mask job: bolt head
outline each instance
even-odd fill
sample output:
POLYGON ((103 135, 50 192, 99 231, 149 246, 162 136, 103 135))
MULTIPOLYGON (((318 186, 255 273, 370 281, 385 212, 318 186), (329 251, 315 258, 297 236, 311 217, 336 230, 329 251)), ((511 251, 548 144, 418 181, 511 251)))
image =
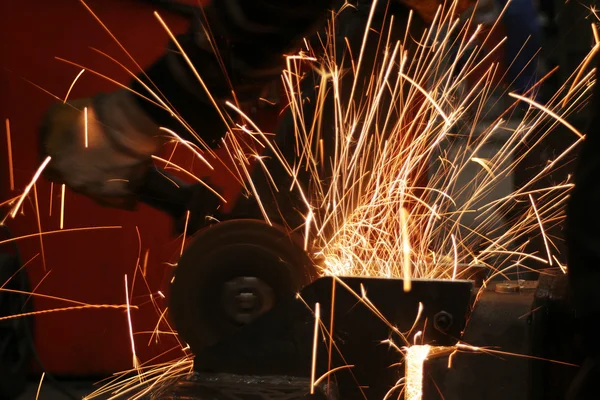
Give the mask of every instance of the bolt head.
POLYGON ((445 311, 439 311, 434 317, 434 327, 439 331, 445 333, 449 331, 453 324, 453 316, 449 313, 445 311))

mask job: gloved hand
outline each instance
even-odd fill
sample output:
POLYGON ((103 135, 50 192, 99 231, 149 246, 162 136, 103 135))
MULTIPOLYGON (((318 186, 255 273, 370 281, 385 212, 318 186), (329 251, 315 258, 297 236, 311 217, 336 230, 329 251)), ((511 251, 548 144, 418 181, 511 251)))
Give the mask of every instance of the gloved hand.
POLYGON ((45 171, 45 176, 52 181, 65 184, 74 191, 92 198, 104 205, 121 208, 131 209, 136 204, 136 192, 152 162, 151 156, 159 149, 158 128, 139 107, 132 94, 124 90, 98 95, 91 98, 76 100, 67 104, 58 103, 53 105, 46 114, 41 130, 42 155, 53 157, 45 171), (87 148, 86 144, 84 108, 87 108, 87 148))

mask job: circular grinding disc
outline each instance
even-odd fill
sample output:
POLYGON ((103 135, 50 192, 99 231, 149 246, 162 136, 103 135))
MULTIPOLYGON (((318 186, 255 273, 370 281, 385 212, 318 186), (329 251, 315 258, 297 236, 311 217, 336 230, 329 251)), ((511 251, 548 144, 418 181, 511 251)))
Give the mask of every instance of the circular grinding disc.
POLYGON ((271 226, 259 220, 232 220, 213 225, 197 233, 186 248, 176 268, 170 294, 170 314, 180 337, 189 344, 193 354, 199 354, 203 349, 216 343, 243 325, 250 322, 277 304, 280 300, 294 295, 316 277, 316 269, 308 254, 283 229, 271 226))

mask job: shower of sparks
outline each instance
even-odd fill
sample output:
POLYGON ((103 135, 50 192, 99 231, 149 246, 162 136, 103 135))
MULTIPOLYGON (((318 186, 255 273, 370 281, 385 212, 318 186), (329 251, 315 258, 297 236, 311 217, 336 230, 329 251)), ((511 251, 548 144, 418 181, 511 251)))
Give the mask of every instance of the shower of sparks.
POLYGON ((10 190, 14 191, 15 187, 14 180, 13 157, 12 152, 12 147, 10 127, 10 121, 8 118, 5 120, 6 134, 7 146, 7 150, 8 156, 7 156, 9 176, 10 190))
MULTIPOLYGON (((412 278, 460 279, 475 264, 489 267, 521 264, 540 258, 534 254, 523 257, 519 243, 541 234, 549 252, 556 246, 546 232, 564 219, 564 205, 571 186, 568 181, 533 191, 531 186, 557 169, 583 138, 583 134, 565 120, 590 97, 594 81, 593 72, 582 72, 583 64, 544 106, 523 95, 510 94, 516 101, 529 107, 522 120, 509 122, 501 117, 491 123, 481 119, 480 109, 488 100, 497 70, 490 67, 470 88, 465 85, 482 58, 490 58, 478 46, 470 57, 463 57, 474 44, 480 29, 473 29, 470 20, 460 25, 451 8, 440 8, 430 28, 424 32, 415 49, 388 36, 393 27, 379 26, 367 29, 365 35, 380 35, 379 44, 382 49, 372 71, 363 76, 352 76, 362 69, 360 64, 346 71, 336 62, 335 35, 329 32, 323 55, 308 46, 302 54, 289 57, 283 80, 294 121, 296 148, 294 160, 285 159, 277 148, 273 150, 273 157, 283 163, 303 204, 296 205, 306 217, 304 229, 291 228, 306 235, 305 242, 316 258, 323 260, 323 273, 329 275, 402 277, 409 290, 412 278), (516 149, 529 140, 528 152, 559 125, 563 125, 574 133, 573 144, 546 165, 532 180, 502 199, 489 200, 491 191, 516 169, 524 157, 515 155, 516 149), (536 204, 508 219, 515 207, 523 207, 530 192, 539 193, 536 204), (305 77, 306 63, 320 73, 315 82, 305 77), (301 172, 310 175, 309 188, 299 185, 301 172), (306 102, 308 84, 316 87, 314 98, 306 102), (498 150, 486 158, 481 155, 491 144, 498 150), (348 98, 342 95, 345 85, 350 85, 354 97, 348 98), (324 115, 332 115, 331 126, 323 123, 324 115), (367 81, 363 89, 355 83, 362 78, 367 81), (473 162, 482 168, 473 172, 473 162), (498 145, 500 134, 506 139, 498 145), (564 96, 571 100, 563 106, 564 96)), ((232 106, 253 127, 252 137, 266 148, 273 148, 272 140, 232 106)), ((255 193, 258 203, 270 193, 255 193)), ((274 193, 283 189, 271 184, 274 193)), ((410 25, 403 37, 409 37, 410 25)), ((518 104, 514 102, 504 115, 518 104)), ((345 59, 353 58, 349 51, 345 59)))
POLYGON ((431 345, 414 345, 407 348, 405 356, 405 387, 404 391, 405 395, 404 400, 421 400, 423 392, 423 366, 430 352, 431 345))
MULTIPOLYGON (((497 70, 490 67, 471 88, 465 82, 498 47, 485 56, 480 45, 481 27, 473 27, 470 19, 460 24, 453 11, 455 5, 439 9, 429 29, 413 43, 410 20, 402 42, 391 38, 394 26, 371 26, 377 1, 373 4, 357 59, 347 50, 345 57, 352 60, 351 69, 340 65, 335 40, 335 16, 323 41, 324 54, 307 43, 301 54, 289 56, 282 77, 294 122, 296 157, 287 160, 270 135, 263 132, 232 102, 226 105, 245 121, 233 127, 209 93, 209 97, 230 129, 222 142, 235 166, 231 172, 256 199, 267 222, 271 219, 261 201, 270 194, 258 191, 251 179, 249 160, 254 159, 270 178, 273 193, 289 189, 298 192, 306 225, 295 232, 304 232, 304 243, 314 257, 324 261, 322 274, 335 276, 334 282, 350 290, 337 275, 403 277, 408 292, 412 278, 455 279, 473 265, 519 265, 530 260, 561 263, 551 251, 555 246, 544 231, 561 223, 564 214, 563 205, 572 184, 566 182, 540 189, 531 189, 534 183, 561 166, 563 160, 585 136, 565 120, 589 98, 594 74, 585 71, 591 55, 544 106, 524 95, 510 94, 516 101, 529 106, 524 118, 512 126, 502 117, 489 124, 481 120, 481 109, 488 100, 497 70), (504 198, 488 201, 488 194, 517 167, 522 158, 512 160, 517 147, 538 132, 547 137, 560 124, 574 132, 574 143, 549 163, 533 180, 504 198), (294 183, 291 187, 277 187, 258 150, 245 144, 244 139, 272 152, 271 158, 280 162, 294 183), (543 236, 548 260, 524 252, 514 244, 537 233, 543 236), (379 34, 377 66, 369 71, 363 63, 369 38, 379 34), (481 155, 486 145, 511 132, 498 151, 489 157, 481 155), (526 203, 529 196, 531 209, 506 222, 505 217, 517 204, 526 203), (300 172, 306 172, 312 178, 309 188, 301 187, 300 172), (310 82, 305 68, 321 72, 315 82, 310 82), (315 97, 307 102, 307 83, 315 87, 315 97), (480 167, 472 178, 466 171, 474 163, 480 167), (323 115, 332 114, 331 126, 323 123, 323 115), (446 145, 460 141, 461 145, 456 149, 446 145), (350 87, 350 98, 341 94, 350 87)), ((87 398, 102 396, 141 398, 153 389, 192 372, 192 357, 188 355, 166 364, 142 365, 136 356, 128 283, 125 275, 126 306, 134 369, 119 375, 87 398)), ((421 400, 423 363, 435 348, 424 344, 406 347, 406 400, 421 400)), ((310 393, 325 376, 315 379, 320 310, 316 304, 310 393)), ((158 105, 168 110, 200 143, 204 143, 163 99, 142 82, 158 105)), ((352 294, 406 341, 401 332, 390 324, 362 292, 352 294)), ((206 91, 204 82, 164 21, 155 14, 206 91)), ((13 219, 50 158, 43 163, 11 212, 13 219)), ((60 231, 43 232, 1 242, 61 232, 63 227, 65 188, 62 184, 60 231)), ((183 141, 177 133, 162 128, 179 142, 211 166, 191 143, 183 141)), ((167 324, 166 310, 159 310, 151 294, 150 299, 160 318, 152 335, 159 335, 161 321, 167 324)), ((191 173, 169 161, 153 155, 154 159, 177 169, 210 188, 191 173)), ((455 350, 486 352, 485 349, 456 345, 455 350)), ((126 50, 84 2, 84 4, 131 59, 126 50)), ((181 344, 173 350, 187 352, 181 344)), ((92 307, 85 304, 64 309, 92 307)), ((146 276, 146 253, 142 275, 146 276)), ((334 343, 330 334, 330 350, 334 343)))
MULTIPOLYGON (((193 370, 193 357, 188 355, 170 362, 145 366, 140 366, 138 370, 125 371, 116 375, 111 381, 84 398, 85 399, 92 399, 101 398, 109 400, 127 398, 131 400, 141 399, 150 394, 162 385, 166 385, 178 379, 189 375, 193 370), (137 374, 134 376, 128 376, 133 372, 137 374)), ((172 350, 181 349, 178 347, 172 350)))

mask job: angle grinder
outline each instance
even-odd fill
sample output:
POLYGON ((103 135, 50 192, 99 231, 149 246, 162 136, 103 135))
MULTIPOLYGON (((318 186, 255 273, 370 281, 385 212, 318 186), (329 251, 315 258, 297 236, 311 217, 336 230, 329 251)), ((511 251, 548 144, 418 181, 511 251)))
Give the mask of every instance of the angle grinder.
POLYGON ((154 169, 149 172, 145 186, 140 194, 144 202, 171 215, 177 223, 193 205, 186 232, 191 236, 175 270, 169 296, 170 304, 169 309, 170 315, 180 337, 189 344, 193 353, 197 355, 240 327, 253 321, 276 305, 281 300, 294 295, 319 276, 315 263, 304 249, 300 238, 282 227, 256 219, 232 219, 210 224, 206 224, 204 216, 208 213, 206 200, 215 197, 203 192, 201 187, 178 182, 161 171, 154 169))

